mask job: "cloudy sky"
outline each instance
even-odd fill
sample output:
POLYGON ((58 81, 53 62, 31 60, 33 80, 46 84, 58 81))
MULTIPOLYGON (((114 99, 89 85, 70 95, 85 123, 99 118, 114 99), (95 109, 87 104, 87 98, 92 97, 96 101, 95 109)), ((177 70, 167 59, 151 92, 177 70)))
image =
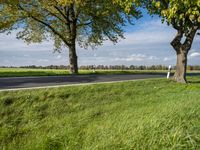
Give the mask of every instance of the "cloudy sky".
MULTIPOLYGON (((154 65, 152 64, 159 65, 157 64, 166 65, 175 65, 176 55, 175 57, 175 52, 169 43, 172 40, 176 33, 176 31, 170 27, 162 23, 158 17, 151 17, 145 14, 143 18, 136 21, 134 26, 128 26, 124 28, 125 32, 125 39, 121 40, 118 44, 114 45, 110 42, 106 41, 103 46, 93 50, 90 49, 86 50, 77 47, 79 61, 79 65, 97 65, 101 64, 106 65, 154 65)), ((40 65, 44 66, 49 65, 68 65, 68 52, 67 48, 63 49, 62 53, 53 53, 52 49, 53 45, 51 41, 39 44, 35 44, 27 45, 22 41, 16 39, 16 32, 11 33, 13 34, 8 35, 4 34, 0 34, 0 66, 13 66, 36 65, 40 65)), ((189 54, 189 65, 200 65, 200 36, 196 36, 193 46, 189 54)))

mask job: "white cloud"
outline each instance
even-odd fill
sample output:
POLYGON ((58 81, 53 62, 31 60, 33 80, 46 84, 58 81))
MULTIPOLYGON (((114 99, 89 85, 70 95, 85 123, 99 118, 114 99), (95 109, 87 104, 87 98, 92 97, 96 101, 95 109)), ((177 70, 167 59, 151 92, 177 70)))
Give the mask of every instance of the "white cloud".
POLYGON ((167 62, 175 60, 177 58, 174 56, 169 56, 171 57, 166 57, 162 60, 165 62, 167 62))
POLYGON ((49 62, 49 60, 47 59, 40 59, 36 61, 40 63, 46 62, 49 62))
POLYGON ((162 60, 165 61, 169 61, 171 59, 167 57, 166 57, 162 60))
POLYGON ((191 58, 193 58, 200 57, 200 53, 198 52, 193 52, 188 56, 191 58))
MULTIPOLYGON (((131 32, 125 34, 125 39, 123 39, 116 45, 118 46, 122 46, 132 45, 133 47, 137 45, 148 45, 161 44, 165 43, 169 44, 171 40, 172 40, 176 33, 174 29, 165 24, 162 24, 160 20, 155 20, 147 22, 146 22, 139 26, 140 28, 140 29, 136 31, 134 30, 131 32)), ((111 46, 114 44, 112 43, 113 42, 107 41, 103 44, 106 46, 111 46)))
POLYGON ((62 57, 62 55, 58 55, 57 57, 56 55, 56 59, 61 59, 62 57))
POLYGON ((127 57, 121 58, 118 57, 110 60, 115 61, 124 61, 128 62, 139 61, 152 60, 156 60, 160 59, 155 56, 148 56, 144 54, 132 54, 132 55, 127 57))
POLYGON ((37 43, 27 44, 22 40, 16 39, 16 34, 21 30, 16 30, 14 31, 10 34, 6 35, 8 34, 2 33, 0 35, 0 51, 52 51, 53 49, 53 42, 51 41, 46 41, 42 43, 37 43))
POLYGON ((30 57, 30 55, 26 54, 22 55, 25 57, 30 57))

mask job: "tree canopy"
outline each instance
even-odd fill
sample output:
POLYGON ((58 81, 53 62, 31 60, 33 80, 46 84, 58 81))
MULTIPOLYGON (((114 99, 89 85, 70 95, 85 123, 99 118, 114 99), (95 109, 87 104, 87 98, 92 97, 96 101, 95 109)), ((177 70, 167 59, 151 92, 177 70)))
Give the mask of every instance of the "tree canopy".
POLYGON ((122 9, 117 5, 108 0, 106 1, 97 0, 93 1, 87 0, 48 0, 48 2, 45 0, 33 0, 29 1, 23 0, 18 1, 8 0, 3 0, 1 3, 1 12, 0 16, 1 21, 0 28, 1 31, 10 31, 18 27, 25 29, 21 32, 19 32, 18 37, 21 38, 27 42, 39 42, 46 39, 48 37, 54 38, 56 44, 55 45, 56 48, 60 48, 62 42, 59 40, 63 38, 66 43, 71 40, 70 33, 72 29, 71 23, 76 20, 77 26, 77 40, 82 45, 88 46, 89 43, 97 45, 101 44, 103 40, 106 40, 105 36, 114 42, 117 42, 118 36, 123 37, 122 32, 123 34, 122 26, 125 25, 126 19, 130 20, 132 16, 138 17, 140 15, 136 9, 130 14, 125 14, 122 9))
POLYGON ((159 14, 163 19, 163 21, 165 21, 170 25, 172 25, 175 29, 179 30, 181 27, 181 29, 186 35, 187 36, 191 31, 191 27, 196 27, 197 29, 197 31, 200 27, 200 1, 198 0, 155 0, 151 0, 149 1, 148 2, 148 8, 150 8, 150 12, 153 13, 159 14))
MULTIPOLYGON (((47 0, 29 0, 31 1, 23 0, 1 0, 0 7, 0 32, 12 31, 14 29, 20 29, 20 31, 17 35, 18 38, 23 40, 28 43, 35 42, 41 42, 45 40, 52 39, 54 42, 55 51, 56 50, 60 51, 63 46, 67 46, 70 50, 70 58, 74 57, 73 58, 74 64, 76 60, 76 53, 75 46, 77 41, 81 47, 87 48, 88 46, 92 46, 92 47, 100 45, 106 40, 110 40, 114 42, 117 42, 119 38, 123 38, 123 31, 122 27, 127 23, 127 21, 131 22, 132 18, 136 18, 140 17, 140 13, 137 9, 136 5, 133 2, 128 9, 131 9, 130 13, 124 12, 125 6, 120 5, 117 1, 103 0, 47 0)), ((71 68, 73 69, 75 67, 77 70, 77 64, 71 68)))

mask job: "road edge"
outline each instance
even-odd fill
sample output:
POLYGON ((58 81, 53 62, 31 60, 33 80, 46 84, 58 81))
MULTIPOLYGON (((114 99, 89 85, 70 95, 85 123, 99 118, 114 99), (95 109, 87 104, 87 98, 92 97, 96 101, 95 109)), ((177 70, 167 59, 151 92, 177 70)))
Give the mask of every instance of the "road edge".
POLYGON ((18 91, 29 90, 45 89, 59 88, 64 87, 69 87, 84 86, 95 85, 104 84, 108 84, 119 83, 128 82, 132 81, 130 82, 136 81, 134 82, 139 81, 151 80, 164 79, 164 77, 161 78, 155 78, 139 79, 128 80, 116 81, 101 82, 85 83, 70 84, 64 85, 60 85, 44 86, 34 87, 24 88, 20 88, 8 89, 4 89, 0 90, 0 92, 18 91))

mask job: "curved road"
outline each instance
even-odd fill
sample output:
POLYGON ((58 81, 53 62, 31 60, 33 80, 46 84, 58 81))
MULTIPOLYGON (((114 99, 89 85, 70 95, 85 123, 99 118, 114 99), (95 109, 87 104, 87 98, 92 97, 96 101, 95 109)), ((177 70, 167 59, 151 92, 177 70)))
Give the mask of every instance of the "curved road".
POLYGON ((18 77, 0 78, 0 90, 13 89, 27 88, 40 87, 58 86, 61 85, 71 85, 87 83, 87 84, 90 83, 109 82, 119 81, 136 80, 140 79, 159 78, 167 76, 164 74, 131 74, 127 75, 78 75, 74 76, 70 75, 66 76, 59 76, 31 77, 18 77))

